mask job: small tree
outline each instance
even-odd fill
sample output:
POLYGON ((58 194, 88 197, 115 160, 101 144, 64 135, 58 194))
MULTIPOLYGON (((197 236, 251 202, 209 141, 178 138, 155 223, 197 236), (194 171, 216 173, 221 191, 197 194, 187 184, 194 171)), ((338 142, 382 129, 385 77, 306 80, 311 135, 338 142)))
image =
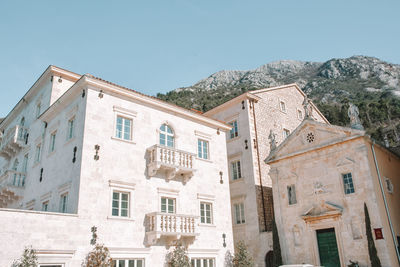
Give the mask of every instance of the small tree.
POLYGON ((278 232, 275 220, 275 218, 273 218, 272 236, 273 238, 273 266, 276 267, 283 265, 283 262, 282 258, 280 245, 278 232))
POLYGON ((247 247, 243 241, 239 241, 236 247, 236 252, 233 259, 233 266, 236 267, 250 267, 254 266, 253 260, 249 253, 247 249, 247 247))
POLYGON ((186 251, 185 247, 183 247, 181 243, 178 243, 175 247, 173 251, 167 254, 167 261, 169 266, 172 267, 191 267, 190 261, 186 251))
POLYGON ((92 238, 90 242, 90 244, 94 246, 93 250, 88 254, 86 258, 82 264, 83 267, 111 267, 112 265, 112 260, 110 257, 109 249, 102 244, 98 244, 97 241, 97 229, 94 225, 91 229, 92 234, 92 238))
POLYGON ((33 247, 25 247, 25 248, 21 257, 21 258, 13 262, 12 267, 36 267, 38 266, 37 257, 35 251, 31 248, 33 247))
POLYGON ((371 263, 371 267, 381 267, 381 263, 379 257, 378 257, 376 248, 374 242, 371 229, 371 224, 368 209, 366 203, 364 203, 365 222, 366 228, 366 233, 368 245, 369 256, 371 263))

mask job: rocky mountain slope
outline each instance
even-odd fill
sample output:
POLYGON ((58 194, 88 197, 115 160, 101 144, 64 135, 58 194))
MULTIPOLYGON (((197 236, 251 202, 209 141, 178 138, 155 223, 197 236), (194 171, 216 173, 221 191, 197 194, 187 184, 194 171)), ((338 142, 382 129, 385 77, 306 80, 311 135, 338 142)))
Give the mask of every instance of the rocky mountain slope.
POLYGON ((306 62, 287 60, 269 63, 253 70, 244 71, 232 70, 225 70, 215 73, 191 86, 177 89, 165 94, 158 94, 157 97, 187 108, 192 108, 202 111, 206 111, 235 97, 247 91, 296 82, 313 100, 331 123, 341 125, 348 125, 347 110, 348 102, 353 102, 359 107, 361 119, 369 134, 376 139, 383 141, 383 136, 387 134, 390 144, 394 146, 399 143, 396 133, 400 133, 400 65, 388 63, 372 57, 360 56, 354 56, 349 58, 339 59, 332 59, 325 62, 306 62))

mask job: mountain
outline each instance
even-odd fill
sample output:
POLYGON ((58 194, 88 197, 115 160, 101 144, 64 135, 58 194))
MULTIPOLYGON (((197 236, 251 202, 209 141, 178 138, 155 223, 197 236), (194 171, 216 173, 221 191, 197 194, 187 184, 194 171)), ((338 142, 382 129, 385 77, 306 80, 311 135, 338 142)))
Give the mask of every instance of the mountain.
POLYGON ((248 91, 291 83, 297 83, 304 92, 310 97, 331 123, 344 126, 348 125, 347 111, 348 103, 352 102, 359 107, 361 120, 368 133, 374 138, 383 142, 385 133, 388 137, 388 143, 392 146, 399 145, 400 121, 400 65, 388 63, 373 57, 361 56, 354 56, 349 58, 337 59, 332 59, 325 62, 309 62, 285 60, 269 63, 252 70, 243 71, 237 70, 225 70, 215 73, 191 86, 176 89, 165 94, 157 94, 159 98, 186 108, 199 110, 204 112, 241 94, 248 91))

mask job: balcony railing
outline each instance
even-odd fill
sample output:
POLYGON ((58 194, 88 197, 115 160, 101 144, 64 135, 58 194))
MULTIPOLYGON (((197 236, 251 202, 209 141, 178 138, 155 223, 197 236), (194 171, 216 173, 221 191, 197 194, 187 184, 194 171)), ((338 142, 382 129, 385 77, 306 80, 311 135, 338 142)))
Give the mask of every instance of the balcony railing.
POLYGON ((13 156, 22 148, 26 145, 28 136, 28 129, 19 125, 17 125, 7 131, 3 136, 0 143, 0 156, 3 156, 7 158, 11 158, 13 156))
POLYGON ((154 212, 146 215, 147 221, 146 230, 146 234, 148 243, 154 245, 160 237, 165 237, 169 241, 179 240, 183 238, 191 240, 194 240, 199 234, 196 227, 198 222, 198 216, 190 215, 173 214, 157 212, 154 212))
POLYGON ((6 207, 13 202, 21 198, 22 197, 25 185, 26 174, 24 173, 11 170, 7 170, 0 178, 0 208, 6 207))
POLYGON ((173 148, 167 147, 160 145, 154 145, 148 149, 148 162, 147 166, 148 170, 148 174, 150 177, 154 176, 159 172, 164 172, 166 180, 178 179, 182 179, 185 184, 193 175, 195 170, 194 164, 195 162, 195 154, 189 152, 183 151, 173 148))

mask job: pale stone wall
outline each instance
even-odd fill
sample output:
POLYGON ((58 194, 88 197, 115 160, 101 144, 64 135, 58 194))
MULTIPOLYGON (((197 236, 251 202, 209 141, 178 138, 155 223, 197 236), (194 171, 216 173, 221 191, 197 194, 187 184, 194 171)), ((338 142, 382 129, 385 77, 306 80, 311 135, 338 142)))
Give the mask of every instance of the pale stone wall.
MULTIPOLYGON (((284 264, 306 263, 320 265, 316 235, 316 229, 335 228, 340 258, 342 266, 347 266, 349 260, 358 261, 361 266, 370 266, 365 229, 364 202, 368 205, 372 228, 383 228, 385 239, 375 241, 382 266, 396 266, 397 262, 394 257, 390 255, 389 248, 393 245, 387 224, 384 209, 379 202, 380 195, 379 189, 376 185, 376 178, 373 174, 373 169, 368 154, 369 144, 362 137, 351 141, 338 144, 333 143, 297 156, 284 159, 271 163, 271 173, 273 184, 274 206, 284 264), (344 195, 342 174, 352 172, 355 193, 344 195), (287 185, 295 185, 297 203, 289 206, 287 185), (301 217, 311 209, 316 215, 321 213, 317 220, 307 222, 301 217), (330 208, 335 206, 344 208, 339 217, 329 217, 330 208), (326 207, 327 203, 334 206, 326 207)), ((392 161, 392 168, 398 168, 399 164, 392 161)))

